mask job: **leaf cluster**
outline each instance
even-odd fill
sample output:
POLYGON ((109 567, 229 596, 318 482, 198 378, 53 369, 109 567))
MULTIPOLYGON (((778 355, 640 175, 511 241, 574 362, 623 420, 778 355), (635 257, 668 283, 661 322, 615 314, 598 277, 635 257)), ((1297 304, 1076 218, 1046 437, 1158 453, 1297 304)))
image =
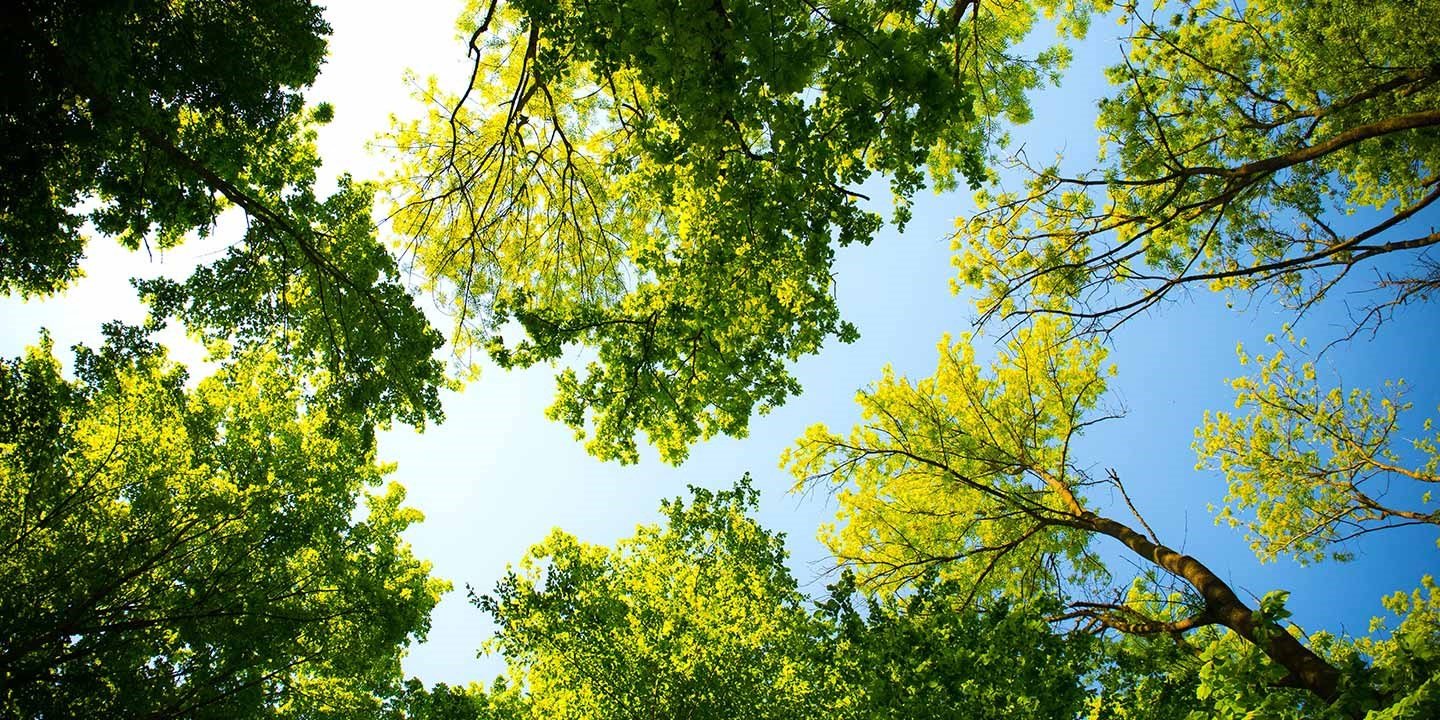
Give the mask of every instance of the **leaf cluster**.
POLYGON ((302 382, 273 350, 247 353, 190 390, 183 370, 133 332, 111 331, 119 342, 81 354, 82 379, 64 380, 47 341, 0 369, 0 570, 9 580, 0 595, 0 714, 16 717, 171 714, 192 717, 314 717, 317 712, 362 711, 393 690, 403 646, 427 631, 430 611, 448 584, 430 577, 428 564, 415 558, 399 534, 420 517, 395 484, 379 489, 386 469, 374 460, 373 434, 356 423, 339 422, 301 395, 302 382))
POLYGON ((1436 281, 1428 251, 1440 238, 1414 221, 1439 197, 1437 169, 1440 35, 1431 26, 1416 27, 1412 19, 1437 9, 1426 3, 1383 2, 1358 9, 1344 0, 1228 3, 1206 0, 1125 5, 1119 22, 1129 27, 1124 61, 1107 72, 1116 90, 1099 105, 1102 165, 1090 173, 1068 174, 1056 163, 1014 162, 1026 175, 1024 190, 980 194, 981 214, 961 222, 955 241, 958 282, 983 290, 982 318, 1058 312, 1085 319, 1093 328, 1112 329, 1190 283, 1233 292, 1271 291, 1287 304, 1303 310, 1320 298, 1355 266, 1395 252, 1398 271, 1382 271, 1379 285, 1395 292, 1392 299, 1370 307, 1360 324, 1382 320, 1388 307, 1429 296, 1436 281))
POLYGON ((161 249, 178 243, 186 233, 211 227, 220 208, 205 180, 186 170, 183 162, 145 141, 145 133, 174 138, 189 156, 231 178, 265 168, 274 142, 285 135, 303 101, 298 89, 313 81, 325 52, 326 25, 317 6, 305 0, 279 0, 249 6, 229 3, 115 2, 21 0, 7 5, 0 43, 6 52, 7 90, 0 122, 0 290, 48 295, 76 280, 84 245, 83 222, 133 248, 150 242, 161 249))
MULTIPOLYGON (((448 96, 432 82, 422 93, 433 105, 429 117, 400 125, 394 137, 402 163, 393 184, 400 242, 455 320, 454 341, 465 348, 484 348, 503 368, 559 360, 568 346, 589 348, 593 361, 563 370, 551 416, 571 426, 600 458, 637 461, 636 433, 644 433, 666 461, 682 461, 690 443, 720 434, 744 436, 751 415, 776 407, 801 389, 787 366, 833 337, 853 341, 858 331, 839 317, 832 268, 837 247, 869 243, 883 223, 857 188, 874 174, 889 177, 898 227, 908 221, 910 199, 927 181, 940 190, 987 177, 982 162, 1000 117, 1028 118, 1026 91, 1054 78, 1069 56, 1056 49, 1029 58, 1008 52, 1055 3, 837 2, 724 0, 704 6, 677 2, 477 2, 460 20, 470 35, 474 72, 465 92, 448 96)), ((1070 29, 1080 31, 1088 9, 1065 5, 1070 29)))

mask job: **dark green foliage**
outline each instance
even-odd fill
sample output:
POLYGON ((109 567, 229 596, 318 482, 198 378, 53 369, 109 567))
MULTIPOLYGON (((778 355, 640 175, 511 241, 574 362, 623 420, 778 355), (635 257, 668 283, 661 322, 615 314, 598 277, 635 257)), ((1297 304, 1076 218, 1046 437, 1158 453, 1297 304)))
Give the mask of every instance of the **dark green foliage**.
POLYGON ((375 237, 370 215, 374 189, 343 179, 339 192, 326 200, 315 197, 314 125, 334 117, 329 104, 305 111, 300 89, 314 80, 324 53, 327 30, 317 6, 305 0, 266 0, 259 2, 23 2, 9 5, 3 31, 15 80, 0 121, 0 292, 42 295, 59 290, 76 277, 84 248, 83 224, 130 247, 170 248, 192 232, 207 236, 223 208, 237 206, 248 215, 249 231, 223 258, 182 283, 160 279, 140 284, 159 324, 174 316, 208 339, 232 341, 238 351, 277 340, 295 366, 325 372, 345 413, 363 409, 376 422, 438 420, 443 366, 432 356, 442 343, 398 281, 397 264, 375 237))
POLYGON ((86 220, 133 248, 147 242, 162 248, 177 243, 185 233, 211 225, 220 207, 210 186, 177 157, 149 140, 150 135, 169 139, 183 154, 229 178, 254 173, 267 163, 273 144, 294 130, 292 120, 303 104, 298 89, 314 80, 325 51, 326 26, 317 6, 305 0, 264 0, 253 2, 14 0, 0 14, 0 40, 6 68, 0 130, 0 291, 46 295, 75 279, 84 244, 80 226, 86 220))
POLYGON ((854 718, 907 720, 977 718, 1057 718, 1077 716, 1088 696, 1082 680, 1096 658, 1100 643, 1093 637, 1058 633, 1039 611, 997 603, 981 610, 959 604, 969 593, 955 583, 927 580, 908 596, 880 600, 856 595, 853 577, 849 575, 831 589, 831 599, 821 605, 818 615, 831 633, 821 649, 827 666, 835 668, 856 704, 849 716, 854 718))

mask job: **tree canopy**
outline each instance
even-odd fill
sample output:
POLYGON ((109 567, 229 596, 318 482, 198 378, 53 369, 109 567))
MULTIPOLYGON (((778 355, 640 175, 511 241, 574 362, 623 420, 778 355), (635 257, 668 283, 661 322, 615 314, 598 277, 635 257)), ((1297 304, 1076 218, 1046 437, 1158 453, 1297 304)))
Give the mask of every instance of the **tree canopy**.
MULTIPOLYGON (((1286 592, 1270 592, 1252 606, 1202 560, 1165 544, 1132 501, 1116 469, 1122 458, 1086 458, 1082 449, 1085 428, 1116 417, 1100 409, 1109 375, 1102 344, 1092 336, 1076 338, 1068 320, 1041 316, 1014 333, 987 370, 977 364, 971 338, 942 344, 939 366, 934 376, 915 382, 888 374, 859 397, 863 421, 846 435, 818 425, 809 430, 783 460, 801 483, 834 485, 840 505, 837 525, 827 538, 831 550, 874 588, 901 593, 932 572, 965 588, 967 602, 996 597, 1022 602, 1059 602, 1067 608, 1051 619, 1078 622, 1077 630, 1171 638, 1201 658, 1196 693, 1219 716, 1243 716, 1261 706, 1288 717, 1332 713, 1345 717, 1395 703, 1396 716, 1433 711, 1436 701, 1426 680, 1399 686, 1361 663, 1351 641, 1326 635, 1310 639, 1284 626, 1286 592), (1115 541, 1143 565, 1139 574, 1115 587, 1117 568, 1101 563, 1092 545, 1105 538, 1115 541), (1118 493, 1134 520, 1120 521, 1098 512, 1087 490, 1107 487, 1118 493), (1097 462, 1111 464, 1101 479, 1086 470, 1097 462)), ((1232 471, 1231 493, 1253 508, 1256 494, 1274 494, 1279 502, 1262 504, 1255 533, 1288 545, 1295 532, 1285 526, 1287 516, 1309 513, 1335 524, 1388 519, 1355 499, 1329 500, 1332 481, 1368 498, 1353 485, 1321 476, 1272 472, 1245 476, 1232 471), (1333 517, 1320 502, 1340 504, 1333 517)), ((1365 400, 1353 401, 1315 420, 1362 429, 1376 422, 1365 400)), ((1292 428, 1310 417, 1301 410, 1276 421, 1292 428)), ((1433 628, 1407 640, 1432 647, 1433 628)), ((1273 437, 1259 421, 1254 438, 1273 437)), ((1215 434, 1211 447, 1227 447, 1227 438, 1215 434)))
POLYGON ((1435 128, 1440 125, 1440 33, 1432 23, 1414 23, 1440 9, 1429 2, 1388 1, 1371 4, 1361 11, 1341 0, 1227 3, 1208 0, 1121 4, 1121 22, 1130 26, 1124 61, 1106 72, 1117 91, 1100 101, 1101 165, 1092 172, 1074 173, 1055 163, 1016 158, 1015 164, 1027 173, 1023 190, 981 193, 981 212, 961 224, 955 238, 961 282, 982 289, 981 317, 1061 312, 1083 319, 1085 328, 1112 328, 1190 284, 1224 290, 1272 292, 1297 308, 1309 307, 1352 270, 1394 253, 1396 261, 1377 265, 1378 283, 1388 296, 1368 306, 1359 323, 1374 324, 1396 305, 1427 298, 1438 282, 1429 248, 1440 240, 1421 214, 1440 196, 1440 149, 1435 128))
POLYGON ((77 348, 75 378, 64 377, 48 342, 3 366, 4 437, 0 442, 0 562, 9 582, 0 600, 0 711, 6 717, 78 716, 257 717, 370 716, 402 691, 400 657, 428 629, 430 611, 446 588, 399 536, 421 516, 405 506, 399 485, 372 492, 387 470, 375 460, 375 429, 396 418, 413 423, 439 418, 440 340, 399 281, 397 263, 379 243, 371 217, 374 186, 344 178, 330 198, 316 197, 315 127, 334 116, 330 105, 305 108, 301 92, 319 71, 329 28, 312 2, 280 0, 260 3, 17 2, 3 9, 6 90, 0 116, 0 287, 30 298, 57 293, 77 280, 87 234, 109 235, 128 247, 164 250, 195 234, 205 240, 227 206, 247 215, 247 234, 187 279, 136 281, 152 313, 144 328, 108 325, 103 349, 77 348), (220 371, 194 384, 148 337, 173 317, 206 344, 220 371))
POLYGON ((790 718, 1057 717, 1076 714, 1085 696, 1081 679, 1095 645, 1066 642, 1038 614, 1000 604, 978 612, 956 601, 961 589, 952 583, 927 583, 908 598, 885 600, 859 594, 852 578, 843 578, 823 600, 806 599, 786 565, 782 536, 764 529, 752 518, 759 498, 746 477, 729 490, 714 492, 692 487, 689 502, 677 498, 662 505, 663 524, 642 526, 611 548, 589 545, 558 531, 532 549, 490 595, 475 596, 475 603, 492 615, 499 628, 489 647, 507 658, 508 672, 491 697, 519 691, 525 700, 516 717, 633 718, 637 717, 790 718))
POLYGON ((592 349, 594 361, 562 370, 550 415, 589 438, 589 451, 603 459, 637 461, 636 435, 643 432, 666 461, 683 461, 689 444, 721 433, 742 438, 753 413, 765 413, 801 390, 788 364, 819 349, 826 339, 854 340, 857 329, 840 318, 832 269, 836 247, 870 242, 883 221, 858 188, 874 173, 889 178, 897 225, 904 227, 913 194, 927 183, 944 189, 985 179, 984 157, 1001 118, 1028 119, 1027 91, 1057 78, 1068 57, 1062 47, 1021 54, 1014 49, 1042 13, 1063 12, 1062 30, 1082 33, 1087 14, 1072 4, 843 1, 838 3, 726 1, 703 6, 677 2, 507 2, 476 0, 462 14, 474 68, 468 87, 448 93, 434 81, 424 89, 431 113, 397 128, 396 225, 405 252, 455 319, 451 337, 460 349, 485 349, 502 368, 556 360, 570 345, 592 349), (518 321, 525 337, 506 329, 518 321))
POLYGON ((400 486, 381 487, 386 468, 375 461, 372 435, 304 401, 298 380, 273 350, 250 352, 189 390, 185 372, 135 333, 112 327, 112 342, 100 350, 78 349, 79 379, 63 379, 48 341, 0 367, 0 568, 7 579, 0 601, 0 713, 8 717, 78 716, 299 717, 361 712, 395 689, 404 645, 425 636, 431 610, 448 584, 428 576, 428 564, 415 558, 400 535, 420 514, 404 505, 400 486), (363 496, 366 510, 356 518, 356 502, 363 496))
MULTIPOLYGON (((186 277, 133 279, 149 317, 103 326, 104 343, 78 346, 66 371, 49 336, 0 367, 0 602, 0 716, 505 718, 1415 718, 1440 716, 1440 589, 1428 574, 1387 595, 1369 629, 1299 626, 1285 581, 1250 592, 1225 554, 1148 515, 1137 487, 1177 494, 1203 477, 1148 473, 1134 449, 1097 451, 1097 426, 1125 422, 1116 393, 1127 322, 1198 282, 1242 300, 1278 299, 1288 320, 1326 311, 1353 268, 1374 268, 1384 296, 1344 320, 1337 342, 1355 342, 1434 290, 1440 59, 1435 0, 1356 5, 1338 1, 873 0, 469 0, 458 23, 470 63, 467 83, 419 82, 424 116, 394 121, 389 177, 341 177, 332 193, 319 192, 317 133, 337 109, 304 100, 325 58, 329 25, 308 0, 243 2, 16 0, 0 11, 0 293, 20 299, 61 296, 77 283, 90 235, 136 250, 227 242, 186 277), (551 418, 566 424, 595 459, 637 463, 645 441, 672 465, 715 435, 746 436, 753 420, 800 393, 796 361, 860 334, 839 306, 837 253, 908 226, 922 190, 978 192, 978 212, 956 218, 953 289, 973 291, 976 331, 941 338, 934 372, 916 380, 888 367, 857 395, 857 418, 821 417, 781 458, 795 488, 834 500, 836 518, 820 534, 837 567, 823 592, 796 581, 784 534, 761 526, 753 480, 662 502, 661 519, 609 544, 557 527, 472 602, 495 626, 480 647, 506 663, 492 684, 407 679, 401 661, 448 587, 403 537, 420 518, 379 458, 379 430, 440 421, 446 339, 466 380, 480 365, 558 368, 551 418), (1032 94, 1059 79, 1097 16, 1127 27, 1111 95, 1098 100, 1101 153, 1093 172, 1030 159, 1007 135, 1032 117, 1032 94), (213 372, 193 378, 154 338, 172 320, 207 349, 213 372), (425 292, 449 318, 437 332, 416 302, 425 292), (225 211, 246 219, 240 235, 217 238, 225 211)), ((1217 525, 1242 529, 1255 561, 1349 562, 1359 538, 1435 529, 1440 437, 1403 379, 1368 388, 1342 383, 1343 362, 1284 323, 1263 344, 1241 343, 1230 408, 1196 412, 1192 462, 1214 480, 1217 525)))
POLYGON ((248 232, 215 263, 202 267, 187 281, 154 280, 139 284, 159 323, 175 316, 194 332, 244 347, 281 337, 289 358, 333 375, 334 398, 381 421, 438 419, 442 365, 432 357, 442 342, 400 284, 396 262, 378 242, 370 217, 374 186, 344 179, 332 198, 316 198, 314 127, 334 116, 330 105, 305 109, 301 90, 314 80, 324 55, 327 28, 319 8, 306 0, 278 0, 263 3, 55 2, 25 0, 7 5, 3 26, 8 88, 0 125, 0 289, 29 296, 53 294, 77 278, 87 228, 131 247, 164 250, 193 234, 205 238, 225 207, 239 207, 248 218, 248 232))
POLYGON ((317 6, 303 0, 285 0, 255 5, 179 3, 157 1, 84 3, 22 0, 7 4, 3 31, 8 87, 0 129, 5 154, 0 235, 4 251, 0 288, 34 294, 54 292, 76 279, 84 244, 81 226, 85 220, 133 248, 147 243, 162 248, 178 243, 187 232, 209 227, 220 210, 208 181, 189 167, 197 163, 232 178, 243 172, 271 184, 284 178, 264 178, 277 142, 294 133, 303 101, 298 89, 313 82, 325 52, 326 25, 317 6))
POLYGON ((476 597, 476 604, 491 614, 498 628, 490 646, 507 657, 510 683, 525 690, 535 717, 594 718, 689 717, 712 718, 786 718, 818 715, 827 694, 826 672, 808 653, 809 621, 794 579, 784 564, 783 538, 759 528, 746 514, 755 508, 756 493, 744 482, 731 491, 715 493, 696 489, 689 504, 677 499, 662 506, 666 524, 639 527, 635 536, 608 548, 588 545, 558 530, 532 549, 490 595, 476 597))
POLYGON ((1341 542, 1381 529, 1416 524, 1440 525, 1440 511, 1428 509, 1432 489, 1440 482, 1440 455, 1431 418, 1402 427, 1402 417, 1415 409, 1405 398, 1406 382, 1388 380, 1380 392, 1325 383, 1313 360, 1305 360, 1306 344, 1290 335, 1288 352, 1270 336, 1274 351, 1269 355, 1240 352, 1241 364, 1254 363, 1255 374, 1234 379, 1237 413, 1210 412, 1196 432, 1200 466, 1218 468, 1228 479, 1229 491, 1219 519, 1234 526, 1244 524, 1253 549, 1263 561, 1287 554, 1303 561, 1319 561, 1328 555, 1344 560, 1349 553, 1336 548, 1341 542))

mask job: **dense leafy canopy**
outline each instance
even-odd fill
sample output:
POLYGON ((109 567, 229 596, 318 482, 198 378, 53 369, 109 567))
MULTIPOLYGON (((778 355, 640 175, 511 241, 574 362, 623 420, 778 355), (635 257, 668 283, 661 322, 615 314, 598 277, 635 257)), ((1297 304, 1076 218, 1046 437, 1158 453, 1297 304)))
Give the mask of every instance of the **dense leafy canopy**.
POLYGON ((347 413, 356 412, 384 423, 393 417, 416 425, 442 417, 437 390, 444 383, 442 364, 433 356, 442 342, 399 281, 396 262, 377 241, 371 215, 374 186, 346 178, 335 194, 321 201, 307 190, 277 200, 290 218, 304 219, 305 227, 292 227, 283 220, 269 221, 271 210, 258 211, 259 220, 249 225, 244 240, 211 265, 200 267, 182 283, 160 277, 135 283, 157 318, 177 317, 204 339, 226 341, 240 347, 278 343, 292 366, 330 377, 324 399, 347 413))
POLYGON ((560 531, 530 550, 517 570, 477 603, 493 615, 498 628, 492 647, 507 657, 512 684, 525 688, 535 717, 583 718, 695 717, 700 718, 787 718, 817 716, 827 690, 824 670, 807 657, 808 619, 794 580, 785 566, 782 538, 759 527, 745 514, 755 508, 755 493, 744 483, 731 492, 694 491, 692 503, 666 502, 666 525, 641 527, 635 536, 609 548, 587 545, 560 531))
MULTIPOLYGON (((424 93, 433 103, 429 117, 399 127, 396 225, 404 246, 456 320, 452 337, 461 348, 485 348, 502 367, 557 359, 572 344, 594 349, 594 362, 562 371, 551 416, 592 437, 587 447, 599 458, 636 461, 636 432, 643 432, 665 460, 680 462, 690 443, 720 433, 743 437, 752 413, 764 413, 801 389, 787 365, 834 335, 847 342, 857 334, 836 308, 832 265, 836 246, 869 242, 883 222, 856 189, 874 173, 890 178, 897 224, 904 226, 911 197, 927 180, 939 189, 984 179, 982 159, 1001 118, 1028 119, 1026 91, 1054 78, 1069 56, 1059 48, 1026 56, 1013 49, 1042 12, 1054 13, 1062 3, 812 2, 572 2, 474 0, 460 22, 471 35, 475 71, 469 87, 455 97, 432 83, 424 93), (524 327, 523 340, 505 328, 512 320, 524 327)), ((1083 31, 1085 15, 1067 4, 1066 31, 1083 31)))
MULTIPOLYGON (((691 501, 672 500, 662 506, 665 524, 645 526, 610 548, 587 545, 560 531, 532 549, 492 595, 476 599, 500 626, 491 646, 509 661, 509 673, 490 698, 521 691, 525 700, 516 717, 650 718, 790 718, 1059 717, 1076 713, 1085 696, 1081 678, 1095 645, 1066 641, 1037 614, 999 606, 978 613, 957 600, 962 588, 952 583, 928 583, 909 598, 885 600, 858 595, 852 578, 841 580, 824 603, 806 603, 784 561, 783 538, 760 527, 751 517, 758 499, 747 478, 728 491, 693 489, 691 501)), ((472 704, 485 693, 476 687, 468 696, 472 704)))
MULTIPOLYGON (((1051 595, 978 600, 970 585, 923 573, 902 594, 860 592, 856 577, 846 573, 824 598, 804 599, 785 566, 781 538, 754 523, 755 495, 746 479, 729 491, 692 490, 692 499, 663 504, 664 524, 643 526, 611 548, 586 544, 560 531, 536 545, 491 595, 473 597, 500 626, 489 647, 509 660, 507 675, 491 686, 410 688, 407 718, 649 717, 943 718, 1038 717, 1206 718, 1210 717, 1345 718, 1374 710, 1373 718, 1425 718, 1437 707, 1433 680, 1440 661, 1440 639, 1434 634, 1437 591, 1429 577, 1414 594, 1397 593, 1385 601, 1399 624, 1377 619, 1372 637, 1350 638, 1315 632, 1309 640, 1315 651, 1344 672, 1332 703, 1289 685, 1285 670, 1267 658, 1264 633, 1248 637, 1214 624, 1198 624, 1176 639, 1152 640, 1142 618, 1170 616, 1194 600, 1143 580, 1129 589, 1124 606, 1077 602, 1091 620, 1128 633, 1116 639, 1061 627, 1066 614, 1051 595)), ((1277 627, 1287 618, 1283 594, 1271 594, 1252 612, 1257 621, 1277 627)))
POLYGON ((186 373, 133 333, 112 329, 112 345, 78 354, 79 380, 65 380, 47 342, 0 368, 0 571, 8 579, 0 595, 0 714, 9 717, 121 716, 294 717, 363 713, 396 687, 401 649, 427 631, 429 613, 447 584, 429 577, 427 564, 414 558, 399 534, 420 516, 401 504, 405 493, 397 486, 366 493, 381 483, 386 469, 374 462, 373 435, 304 402, 298 381, 273 351, 246 354, 192 390, 185 387, 186 373), (356 520, 356 502, 364 493, 368 511, 356 520))
POLYGON ((952 345, 947 338, 940 346, 941 360, 936 375, 916 383, 886 373, 872 389, 857 396, 865 421, 846 437, 817 424, 781 459, 801 481, 832 481, 839 489, 841 522, 827 542, 838 558, 859 561, 860 578, 890 588, 903 587, 923 575, 936 560, 951 560, 945 575, 980 596, 1001 589, 1020 596, 1094 573, 1099 568, 1087 557, 1085 535, 1056 520, 1077 511, 1072 486, 1087 479, 1071 456, 1071 439, 1094 420, 1090 417, 1105 389, 1104 348, 1091 339, 1064 345, 1065 324, 1046 319, 1016 334, 988 376, 982 372, 969 337, 952 345))
POLYGON ((81 225, 88 218, 101 233, 114 235, 132 248, 147 242, 163 249, 180 241, 185 233, 210 227, 220 209, 206 180, 185 167, 190 159, 229 177, 266 173, 275 142, 294 130, 292 121, 303 105, 298 89, 314 80, 325 51, 326 26, 318 7, 304 0, 278 0, 264 3, 122 2, 19 0, 6 6, 0 28, 7 70, 0 136, 0 289, 35 294, 57 291, 76 278, 84 243, 81 225), (176 152, 154 141, 165 140, 176 152))
MULTIPOLYGON (((329 197, 317 195, 315 131, 335 110, 302 102, 324 53, 327 28, 311 2, 12 1, 0 13, 6 86, 0 105, 0 289, 26 297, 58 293, 76 280, 87 231, 159 250, 210 232, 227 206, 249 218, 242 238, 186 279, 135 281, 153 314, 145 328, 108 325, 103 348, 78 348, 73 376, 64 375, 48 341, 0 367, 0 628, 0 716, 497 718, 769 717, 1432 718, 1440 714, 1440 593, 1432 577, 1388 598, 1368 637, 1305 632, 1290 622, 1283 589, 1249 600, 1202 560, 1165 544, 1130 499, 1115 458, 1087 457, 1085 429, 1107 419, 1108 345, 1095 336, 1192 281, 1241 292, 1266 288, 1307 309, 1357 263, 1391 253, 1382 283, 1396 291, 1364 320, 1435 290, 1422 214, 1437 198, 1438 67, 1434 1, 1373 3, 1363 14, 1339 0, 1173 1, 1119 7, 1132 32, 1100 114, 1105 168, 1075 177, 1031 165, 1025 192, 982 191, 983 212, 956 233, 958 283, 980 286, 979 316, 1011 318, 994 362, 982 363, 981 335, 942 340, 936 373, 915 382, 888 371, 858 397, 862 422, 846 433, 815 425, 782 461, 801 483, 834 489, 841 511, 823 536, 846 570, 824 598, 805 595, 786 566, 785 538, 756 524, 751 483, 663 503, 664 520, 606 548, 556 529, 476 603, 494 619, 507 673, 488 687, 405 682, 398 662, 446 587, 399 537, 419 517, 374 457, 377 427, 439 418, 440 338, 416 307, 371 220, 377 185, 344 177, 329 197), (149 337, 172 318, 208 344, 219 371, 195 383, 149 337), (1139 568, 1128 577, 1100 559, 1103 543, 1139 568), (1134 521, 1111 518, 1098 490, 1113 490, 1134 521)), ((589 364, 562 368, 551 416, 574 428, 597 458, 636 462, 642 432, 668 462, 714 434, 745 435, 750 420, 800 391, 789 365, 830 339, 857 337, 836 306, 836 249, 871 242, 884 220, 860 189, 877 175, 890 183, 894 224, 904 227, 915 192, 989 183, 1007 123, 1029 120, 1027 92, 1058 78, 1069 51, 1024 42, 1041 15, 1073 38, 1110 2, 858 0, 828 2, 472 0, 461 21, 475 70, 458 95, 429 84, 430 115, 395 128, 399 169, 388 182, 398 251, 451 314, 454 350, 487 352, 502 368, 560 361, 574 347, 589 364)), ((1218 522, 1244 526, 1260 560, 1347 558, 1347 539, 1402 525, 1440 525, 1431 503, 1440 435, 1407 425, 1403 382, 1374 393, 1333 384, 1286 329, 1287 350, 1240 356, 1255 374, 1234 380, 1236 411, 1207 414, 1194 448, 1229 484, 1218 522)))
POLYGON ((15 85, 7 90, 0 125, 0 289, 32 296, 55 292, 76 278, 84 247, 85 225, 130 247, 169 248, 193 232, 206 237, 224 208, 237 205, 249 218, 248 234, 213 265, 202 267, 185 283, 157 279, 140 285, 159 322, 178 316, 192 331, 246 348, 279 337, 291 361, 331 374, 336 399, 383 422, 395 416, 414 424, 438 416, 442 366, 432 356, 442 343, 398 281, 398 265, 376 240, 370 218, 374 187, 346 180, 328 200, 315 197, 314 124, 327 121, 335 111, 325 104, 307 112, 299 90, 314 80, 324 53, 327 30, 318 7, 306 0, 277 0, 259 3, 149 2, 21 2, 8 4, 0 27, 15 85))
MULTIPOLYGON (((881 590, 903 591, 930 572, 963 586, 969 602, 997 597, 1020 603, 1059 602, 1068 606, 1053 619, 1079 621, 1079 629, 1182 639, 1187 632, 1198 638, 1200 699, 1213 698, 1217 714, 1243 716, 1259 703, 1287 707, 1303 716, 1318 699, 1342 715, 1356 712, 1388 693, 1326 658, 1325 641, 1303 642, 1283 626, 1285 593, 1270 593, 1253 608, 1201 560, 1165 546, 1131 501, 1117 471, 1110 468, 1103 479, 1092 478, 1085 468, 1097 460, 1083 456, 1083 429, 1108 417, 1097 409, 1109 373, 1100 344, 1092 337, 1075 337, 1069 322, 1043 315, 1013 334, 987 373, 977 366, 969 337, 956 348, 942 342, 940 367, 933 377, 914 383, 888 375, 859 396, 864 421, 846 436, 820 425, 809 430, 783 460, 802 483, 832 483, 840 503, 839 524, 828 537, 833 552, 881 590), (1127 587, 1105 587, 1114 576, 1091 553, 1090 543, 1104 536, 1116 541, 1149 567, 1127 587), (1096 485, 1114 488, 1134 515, 1134 526, 1097 513, 1085 493, 1096 485), (1275 684, 1308 691, 1308 697, 1273 692, 1275 684)), ((1429 691, 1409 684, 1405 693, 1429 691)), ((1294 506, 1306 505, 1304 490, 1294 506)), ((1294 512, 1282 504, 1273 513, 1294 512)))
POLYGON ((1162 0, 1153 4, 1126 3, 1120 20, 1131 25, 1124 62, 1108 71, 1117 93, 1101 101, 1099 122, 1104 166, 1089 174, 1069 175, 1057 165, 1017 161, 1030 175, 1021 192, 981 193, 982 213, 962 223, 955 240, 961 281, 984 289, 984 316, 1060 311, 1085 317, 1088 327, 1112 328, 1189 282, 1219 289, 1270 290, 1301 308, 1318 299, 1353 267, 1386 253, 1403 254, 1380 275, 1392 295, 1363 320, 1381 320, 1387 306, 1425 297, 1439 280, 1427 250, 1440 240, 1419 214, 1440 196, 1440 28, 1416 18, 1433 17, 1440 9, 1432 0, 1385 0, 1359 7, 1341 0, 1264 0, 1237 4, 1212 0, 1162 0))
POLYGON ((904 597, 878 598, 870 594, 862 599, 854 593, 853 577, 847 576, 816 609, 825 632, 819 648, 827 666, 833 668, 848 699, 831 715, 858 719, 1025 718, 1076 717, 1088 696, 1083 681, 1097 657, 1098 643, 1057 633, 1040 613, 999 603, 978 610, 965 599, 969 591, 957 582, 936 582, 929 576, 904 597))
POLYGON ((334 115, 329 105, 306 110, 299 91, 316 77, 328 31, 316 5, 295 0, 254 3, 129 2, 22 2, 4 8, 6 91, 0 115, 0 286, 28 297, 57 292, 77 278, 87 232, 112 236, 128 247, 169 248, 191 234, 207 237, 224 208, 237 205, 249 219, 246 236, 185 281, 153 280, 136 283, 153 310, 148 328, 108 327, 109 342, 101 352, 79 349, 76 380, 62 377, 48 343, 3 367, 4 437, 0 441, 0 558, 8 583, 0 601, 0 713, 8 717, 76 716, 279 717, 371 716, 401 690, 399 659, 409 641, 423 636, 444 582, 432 578, 398 535, 419 518, 398 486, 368 494, 386 471, 374 461, 375 427, 397 417, 415 424, 439 416, 440 340, 398 281, 398 265, 377 240, 371 220, 373 186, 342 179, 337 194, 316 198, 315 126, 334 115), (189 389, 186 374, 145 338, 173 316, 205 340, 221 371, 189 389))

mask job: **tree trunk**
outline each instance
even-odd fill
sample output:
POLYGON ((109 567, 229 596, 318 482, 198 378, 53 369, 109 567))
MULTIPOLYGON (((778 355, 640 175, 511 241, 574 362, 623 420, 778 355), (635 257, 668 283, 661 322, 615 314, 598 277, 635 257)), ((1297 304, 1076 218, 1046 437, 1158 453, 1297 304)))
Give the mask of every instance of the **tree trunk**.
POLYGON ((1309 690, 1327 701, 1336 699, 1340 672, 1310 650, 1276 623, 1258 621, 1253 612, 1220 577, 1197 559, 1151 541, 1128 526, 1085 510, 1078 519, 1078 526, 1115 538, 1135 553, 1161 568, 1183 579, 1199 593, 1205 601, 1207 615, 1261 649, 1268 657, 1288 670, 1291 676, 1287 683, 1309 690))

